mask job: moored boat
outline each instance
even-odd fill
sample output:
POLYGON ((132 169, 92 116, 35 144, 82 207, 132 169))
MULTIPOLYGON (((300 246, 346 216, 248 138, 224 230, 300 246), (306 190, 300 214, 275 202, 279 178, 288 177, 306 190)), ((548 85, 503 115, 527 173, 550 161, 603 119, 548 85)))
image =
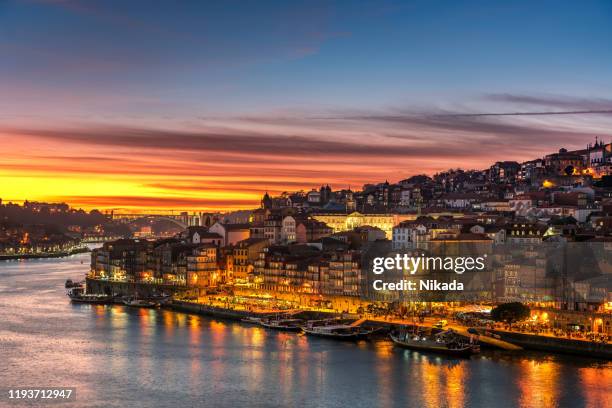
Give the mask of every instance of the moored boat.
POLYGON ((123 303, 127 306, 133 307, 148 308, 153 308, 159 306, 159 303, 156 302, 151 300, 134 298, 126 298, 128 299, 123 299, 123 303))
POLYGON ((397 346, 413 350, 438 353, 458 357, 469 357, 480 352, 480 347, 476 344, 471 344, 460 340, 455 336, 450 337, 445 336, 449 332, 445 332, 429 337, 404 331, 404 332, 390 334, 390 338, 397 346))
POLYGON ((247 317, 242 319, 241 318, 241 322, 246 323, 260 325, 263 320, 261 317, 247 317))
POLYGON ((260 320, 259 324, 264 327, 271 329, 283 331, 289 331, 298 332, 302 330, 302 326, 304 323, 302 319, 273 319, 267 320, 263 319, 265 320, 260 320))
POLYGON ((103 304, 109 304, 113 303, 113 299, 111 296, 96 294, 85 294, 82 287, 74 287, 69 290, 67 294, 73 303, 103 304))
POLYGON ((318 322, 308 322, 301 330, 307 335, 322 337, 340 340, 351 340, 353 341, 367 338, 372 334, 378 330, 376 329, 371 329, 363 327, 359 324, 346 324, 340 323, 335 319, 328 321, 323 321, 323 325, 318 322))

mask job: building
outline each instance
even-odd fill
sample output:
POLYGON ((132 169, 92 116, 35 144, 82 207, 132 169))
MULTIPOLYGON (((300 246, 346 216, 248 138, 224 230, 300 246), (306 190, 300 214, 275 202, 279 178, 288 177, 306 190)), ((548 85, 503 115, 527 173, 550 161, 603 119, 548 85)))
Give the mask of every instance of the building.
POLYGON ((219 269, 217 259, 218 249, 215 245, 207 244, 194 249, 187 257, 187 284, 194 287, 205 288, 214 287, 223 282, 219 269))
POLYGON ((489 178, 492 183, 509 183, 514 182, 518 175, 521 169, 520 163, 513 161, 502 161, 500 162, 496 162, 489 170, 489 178))
POLYGON ((91 272, 93 276, 115 280, 136 281, 151 277, 151 273, 148 270, 148 254, 151 248, 151 243, 145 240, 127 239, 121 239, 116 241, 104 243, 102 247, 93 250, 91 258, 91 272))
POLYGON ((353 212, 349 214, 340 213, 338 214, 317 214, 313 215, 314 219, 324 223, 333 229, 333 232, 349 231, 359 227, 367 225, 378 228, 385 232, 387 238, 391 240, 393 227, 402 219, 416 218, 415 216, 405 215, 383 214, 362 214, 358 212, 353 212))
POLYGON ((316 206, 320 205, 321 201, 321 192, 314 189, 308 193, 307 196, 307 200, 308 204, 312 206, 316 206))
POLYGON ((475 225, 470 228, 469 232, 476 234, 483 234, 493 241, 494 244, 502 244, 506 242, 506 230, 504 226, 498 225, 475 225))
POLYGON ((279 244, 281 241, 282 217, 275 215, 268 217, 264 222, 264 238, 268 240, 270 244, 279 244))
POLYGON ((225 246, 229 245, 233 245, 242 240, 249 238, 250 234, 250 224, 225 224, 217 222, 209 228, 209 232, 219 234, 222 238, 222 245, 225 246))
POLYGON ((219 234, 215 232, 209 232, 208 228, 199 226, 189 226, 182 235, 187 241, 193 244, 208 243, 213 244, 219 246, 223 246, 223 237, 219 234))
POLYGON ((466 209, 471 208, 473 204, 482 201, 482 197, 477 194, 473 193, 448 193, 443 196, 440 200, 444 207, 448 208, 457 209, 466 209))
POLYGON ((423 215, 416 220, 410 221, 403 221, 393 228, 392 243, 392 247, 396 250, 403 249, 426 248, 426 243, 439 237, 446 236, 454 236, 460 232, 460 223, 452 218, 441 217, 437 219, 423 215))
POLYGON ((254 273, 254 263, 258 258, 260 253, 269 243, 267 239, 263 238, 259 239, 255 238, 250 238, 239 242, 233 247, 233 278, 235 283, 245 283, 249 281, 249 277, 254 273))
POLYGON ((299 221, 296 217, 291 215, 286 215, 282 220, 280 234, 280 243, 285 244, 291 243, 297 241, 296 232, 296 226, 299 221))
POLYGON ((361 254, 357 251, 340 251, 331 253, 328 259, 321 263, 320 283, 321 293, 326 295, 349 296, 360 296, 361 292, 362 274, 361 263, 361 254))
POLYGON ((507 227, 506 234, 506 239, 509 244, 534 244, 541 243, 548 228, 545 224, 523 221, 521 222, 514 222, 507 227))
POLYGON ((582 155, 574 152, 569 152, 563 148, 557 153, 551 154, 544 157, 544 162, 547 172, 556 175, 571 175, 580 174, 585 167, 584 164, 584 159, 582 155))
POLYGON ((305 220, 299 221, 296 227, 296 242, 301 243, 311 242, 317 240, 321 238, 330 236, 333 232, 333 229, 323 222, 312 219, 305 220))

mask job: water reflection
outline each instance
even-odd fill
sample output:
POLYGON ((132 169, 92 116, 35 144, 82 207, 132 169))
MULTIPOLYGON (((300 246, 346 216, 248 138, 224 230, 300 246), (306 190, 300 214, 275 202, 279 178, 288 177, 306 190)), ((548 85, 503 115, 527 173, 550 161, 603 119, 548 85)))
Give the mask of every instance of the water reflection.
POLYGON ((612 397, 611 393, 612 385, 612 368, 599 370, 595 370, 588 368, 578 368, 578 376, 580 383, 584 400, 585 406, 590 407, 608 407, 612 405, 612 397))
POLYGON ((520 406, 530 406, 535 404, 541 407, 554 407, 558 406, 559 390, 559 366, 556 362, 546 361, 542 362, 533 360, 529 361, 524 360, 519 363, 520 369, 520 374, 518 377, 518 384, 520 391, 520 406))
POLYGON ((537 353, 488 353, 470 360, 459 360, 397 349, 388 341, 349 343, 336 342, 290 333, 279 333, 252 326, 163 310, 70 304, 64 294, 63 283, 66 278, 77 278, 83 267, 78 256, 67 260, 11 263, 0 266, 0 378, 5 386, 77 386, 80 406, 109 407, 109 398, 151 407, 214 405, 219 406, 293 406, 316 407, 334 406, 369 407, 421 406, 428 407, 497 406, 604 406, 611 400, 612 363, 537 353))

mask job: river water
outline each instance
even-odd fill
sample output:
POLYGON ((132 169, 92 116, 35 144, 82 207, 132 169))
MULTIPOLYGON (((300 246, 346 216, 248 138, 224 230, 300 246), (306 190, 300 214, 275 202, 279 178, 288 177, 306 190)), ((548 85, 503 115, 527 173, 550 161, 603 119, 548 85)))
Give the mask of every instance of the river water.
MULTIPOLYGON (((588 359, 539 353, 486 352, 469 360, 459 360, 397 349, 388 341, 349 343, 310 338, 292 333, 272 332, 252 326, 162 310, 130 309, 123 306, 72 305, 65 295, 64 282, 67 278, 82 279, 88 267, 89 254, 79 254, 67 258, 0 262, 0 387, 6 395, 6 388, 76 387, 77 401, 53 406, 114 407, 242 407, 464 407, 599 407, 612 406, 612 363, 588 359)), ((5 394, 1 396, 0 407, 9 404, 5 394)))

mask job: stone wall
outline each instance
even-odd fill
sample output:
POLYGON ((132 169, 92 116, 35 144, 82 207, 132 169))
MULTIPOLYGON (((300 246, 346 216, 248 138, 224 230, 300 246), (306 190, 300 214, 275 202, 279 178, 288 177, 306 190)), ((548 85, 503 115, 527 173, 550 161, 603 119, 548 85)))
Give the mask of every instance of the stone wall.
POLYGON ((502 338, 501 339, 528 349, 541 350, 546 351, 582 355, 580 356, 612 359, 612 344, 598 343, 580 340, 543 336, 494 330, 491 331, 498 335, 502 338))

